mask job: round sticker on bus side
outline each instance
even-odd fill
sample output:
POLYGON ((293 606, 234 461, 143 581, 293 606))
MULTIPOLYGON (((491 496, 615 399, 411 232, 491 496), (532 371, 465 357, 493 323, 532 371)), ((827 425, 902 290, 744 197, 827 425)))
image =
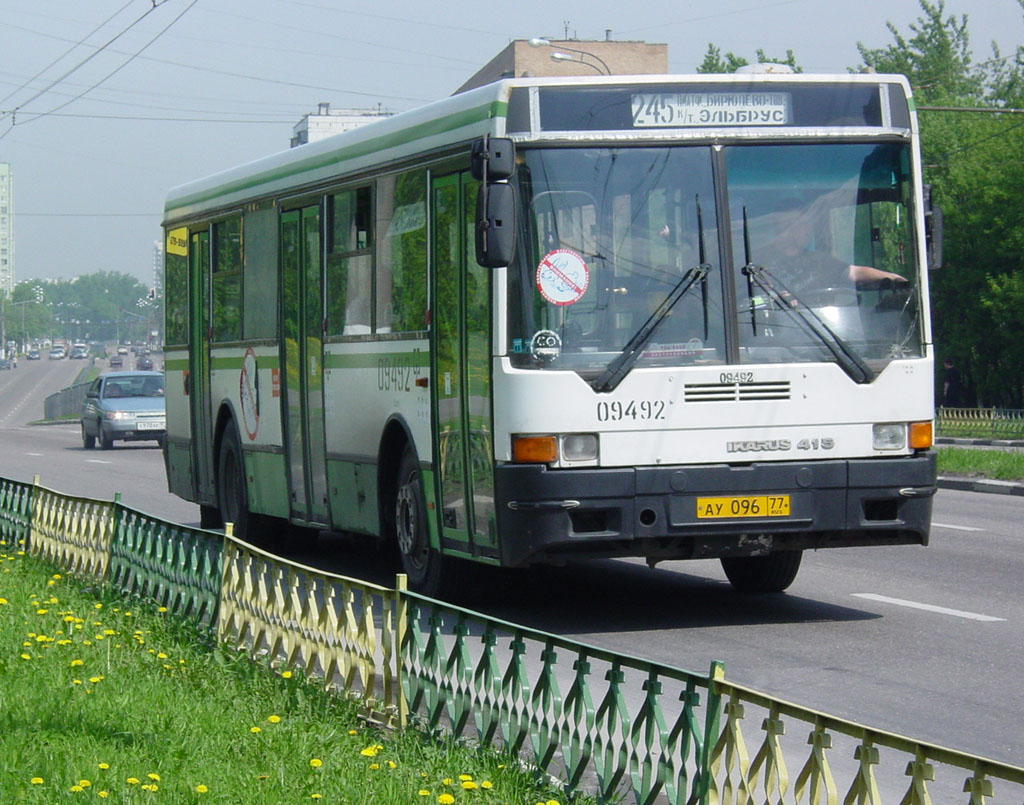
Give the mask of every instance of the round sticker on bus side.
POLYGON ((571 249, 559 249, 549 252, 539 263, 536 274, 536 282, 539 292, 548 302, 560 306, 575 304, 585 293, 589 283, 589 270, 583 257, 571 249))
POLYGON ((240 398, 242 418, 245 432, 250 441, 254 441, 257 435, 259 420, 259 405, 257 385, 257 364, 254 350, 250 347, 246 351, 243 358, 240 376, 240 398))

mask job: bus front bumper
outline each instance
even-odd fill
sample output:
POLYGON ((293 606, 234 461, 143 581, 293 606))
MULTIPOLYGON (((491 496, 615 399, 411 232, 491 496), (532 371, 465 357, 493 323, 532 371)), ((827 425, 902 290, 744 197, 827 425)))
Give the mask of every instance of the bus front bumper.
POLYGON ((811 462, 756 463, 740 466, 720 465, 595 469, 550 469, 543 465, 500 465, 495 472, 498 527, 502 537, 502 563, 509 566, 561 562, 576 558, 640 556, 652 561, 758 555, 780 550, 927 543, 936 483, 935 452, 902 457, 811 462), (708 498, 743 509, 743 516, 709 515, 708 498), (768 517, 760 507, 766 499, 785 500, 785 505, 768 517))

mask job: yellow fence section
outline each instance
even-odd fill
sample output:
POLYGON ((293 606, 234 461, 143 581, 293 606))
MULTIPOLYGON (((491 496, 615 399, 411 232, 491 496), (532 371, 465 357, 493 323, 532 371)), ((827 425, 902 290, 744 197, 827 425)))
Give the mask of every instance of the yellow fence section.
POLYGON ((219 639, 274 667, 296 667, 309 675, 324 678, 325 685, 360 695, 366 717, 392 724, 404 724, 404 708, 398 676, 398 591, 288 562, 228 535, 225 542, 217 633, 219 639))
POLYGON ((107 576, 114 525, 114 502, 103 502, 85 498, 70 497, 44 488, 35 483, 32 492, 32 515, 29 544, 31 554, 51 562, 68 571, 102 580, 107 576))
POLYGON ((990 802, 1016 803, 1024 800, 1024 768, 1003 764, 858 724, 793 704, 726 681, 719 671, 712 683, 713 690, 722 697, 724 721, 711 755, 710 784, 707 801, 711 805, 778 805, 785 803, 816 805, 859 805, 957 803, 980 805, 990 802), (794 779, 786 757, 803 761, 794 779), (744 736, 744 726, 761 734, 751 745, 744 736), (849 781, 839 787, 837 779, 849 781), (757 746, 751 757, 750 746, 757 746))

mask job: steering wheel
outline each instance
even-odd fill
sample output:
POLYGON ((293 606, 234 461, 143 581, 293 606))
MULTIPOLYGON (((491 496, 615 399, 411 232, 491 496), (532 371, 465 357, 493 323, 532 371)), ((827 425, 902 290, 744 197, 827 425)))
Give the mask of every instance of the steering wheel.
POLYGON ((805 290, 799 294, 800 300, 809 307, 813 308, 830 307, 854 307, 858 305, 858 294, 856 289, 849 287, 824 287, 805 290))

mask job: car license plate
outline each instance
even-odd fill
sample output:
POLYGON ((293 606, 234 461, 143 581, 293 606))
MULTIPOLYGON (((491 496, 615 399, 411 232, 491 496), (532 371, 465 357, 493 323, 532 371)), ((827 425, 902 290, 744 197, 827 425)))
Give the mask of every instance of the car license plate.
POLYGON ((698 519, 790 517, 790 496, 786 494, 774 495, 733 496, 723 497, 697 497, 696 502, 696 515, 698 519))
POLYGON ((139 421, 137 424, 137 430, 161 430, 165 428, 165 421, 139 421))

